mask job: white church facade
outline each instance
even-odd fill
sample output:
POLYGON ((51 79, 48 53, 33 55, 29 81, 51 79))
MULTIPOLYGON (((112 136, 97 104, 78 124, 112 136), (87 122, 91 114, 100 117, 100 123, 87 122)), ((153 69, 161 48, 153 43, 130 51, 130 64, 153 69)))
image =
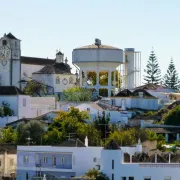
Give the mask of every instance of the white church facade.
POLYGON ((10 33, 4 35, 0 40, 0 86, 15 86, 23 90, 24 84, 20 82, 24 82, 32 79, 51 87, 54 89, 54 93, 60 93, 66 89, 74 86, 76 82, 76 75, 71 73, 71 67, 69 66, 67 58, 64 59, 64 54, 60 52, 56 53, 56 59, 41 58, 21 56, 21 41, 10 33))

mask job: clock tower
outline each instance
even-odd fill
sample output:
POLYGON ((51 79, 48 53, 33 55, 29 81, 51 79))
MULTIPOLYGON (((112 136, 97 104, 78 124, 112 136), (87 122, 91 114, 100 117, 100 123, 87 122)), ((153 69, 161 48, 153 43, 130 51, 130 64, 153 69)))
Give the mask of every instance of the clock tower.
POLYGON ((15 86, 19 88, 20 88, 20 84, 19 82, 21 78, 21 64, 20 59, 21 53, 20 44, 20 40, 18 39, 10 33, 8 35, 4 34, 4 38, 3 36, 0 40, 0 86, 15 86))

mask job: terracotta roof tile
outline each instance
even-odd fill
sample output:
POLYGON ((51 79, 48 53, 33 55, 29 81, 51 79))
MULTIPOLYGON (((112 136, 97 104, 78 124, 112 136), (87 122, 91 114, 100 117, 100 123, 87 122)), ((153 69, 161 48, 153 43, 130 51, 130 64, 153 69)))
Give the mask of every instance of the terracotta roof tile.
POLYGON ((64 63, 58 63, 51 65, 47 65, 37 72, 32 73, 34 74, 71 74, 71 69, 69 65, 64 63))
POLYGON ((26 64, 41 65, 47 65, 54 64, 55 63, 55 59, 40 58, 35 57, 31 57, 21 56, 21 62, 22 64, 26 64))

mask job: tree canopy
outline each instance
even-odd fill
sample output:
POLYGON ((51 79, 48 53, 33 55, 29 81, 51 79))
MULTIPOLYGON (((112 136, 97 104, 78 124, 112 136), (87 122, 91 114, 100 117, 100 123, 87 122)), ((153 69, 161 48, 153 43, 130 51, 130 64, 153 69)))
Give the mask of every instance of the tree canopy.
POLYGON ((1 129, 0 132, 0 143, 10 143, 14 144, 17 143, 17 137, 18 139, 17 134, 18 133, 11 128, 13 127, 8 127, 8 128, 1 129))
POLYGON ((175 106, 174 108, 168 111, 168 113, 164 114, 163 119, 165 125, 171 125, 180 126, 180 106, 175 106))
POLYGON ((46 85, 42 82, 40 82, 33 80, 29 80, 26 85, 24 89, 25 94, 33 96, 38 96, 40 97, 48 95, 53 95, 54 93, 54 91, 52 87, 46 85))
POLYGON ((173 60, 172 58, 168 67, 167 72, 165 75, 163 79, 163 85, 166 87, 171 88, 177 91, 178 89, 179 91, 180 86, 180 82, 177 71, 176 70, 173 60))
POLYGON ((30 144, 33 144, 40 145, 42 140, 43 134, 45 133, 45 129, 41 122, 40 122, 37 120, 32 120, 27 123, 20 123, 17 127, 18 143, 21 144, 27 144, 28 141, 27 138, 31 138, 29 140, 30 144))
POLYGON ((74 87, 70 88, 66 90, 64 90, 64 100, 67 101, 75 102, 86 101, 91 101, 92 97, 92 90, 90 89, 85 88, 81 87, 74 87))
POLYGON ((154 52, 154 50, 152 50, 150 54, 149 59, 147 63, 146 69, 145 72, 146 70, 146 75, 144 77, 145 82, 148 84, 150 83, 155 84, 159 84, 161 80, 161 70, 160 70, 158 62, 156 56, 154 52))

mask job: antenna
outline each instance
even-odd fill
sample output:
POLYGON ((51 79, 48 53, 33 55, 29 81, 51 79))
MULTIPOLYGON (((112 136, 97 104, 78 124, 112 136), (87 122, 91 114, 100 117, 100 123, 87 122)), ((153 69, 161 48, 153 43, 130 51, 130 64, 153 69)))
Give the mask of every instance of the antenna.
POLYGON ((98 49, 101 44, 101 40, 97 38, 95 40, 95 45, 98 46, 98 49))
POLYGON ((69 137, 68 138, 69 141, 73 136, 74 135, 77 133, 68 133, 69 135, 65 137, 69 137))

